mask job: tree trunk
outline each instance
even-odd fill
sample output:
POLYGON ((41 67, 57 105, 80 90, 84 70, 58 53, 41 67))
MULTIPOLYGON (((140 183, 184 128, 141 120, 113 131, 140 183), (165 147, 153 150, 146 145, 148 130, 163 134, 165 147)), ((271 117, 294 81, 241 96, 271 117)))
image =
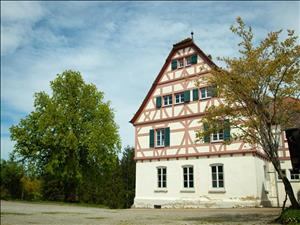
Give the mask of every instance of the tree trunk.
POLYGON ((271 161, 280 178, 281 178, 284 185, 285 191, 288 196, 291 203, 291 208, 298 209, 300 209, 300 207, 299 203, 296 199, 294 194, 293 189, 291 185, 289 180, 287 178, 281 171, 280 163, 278 159, 279 158, 275 159, 273 158, 271 161))
POLYGON ((289 197, 291 204, 292 208, 296 209, 300 209, 300 206, 298 202, 295 197, 292 187, 289 180, 288 181, 287 177, 283 176, 282 179, 285 189, 286 193, 289 197))

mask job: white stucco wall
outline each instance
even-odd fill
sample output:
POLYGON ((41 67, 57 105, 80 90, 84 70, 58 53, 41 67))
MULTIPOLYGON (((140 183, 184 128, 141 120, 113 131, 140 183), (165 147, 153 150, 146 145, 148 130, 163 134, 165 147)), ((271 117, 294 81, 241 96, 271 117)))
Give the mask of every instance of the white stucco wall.
POLYGON ((259 206, 261 203, 261 198, 263 190, 264 172, 263 166, 265 162, 258 158, 251 156, 226 156, 218 157, 187 159, 152 161, 137 162, 136 169, 136 195, 134 205, 136 207, 148 207, 153 208, 155 204, 164 207, 178 208, 179 207, 230 207, 259 206), (224 172, 224 192, 214 193, 211 187, 211 169, 210 164, 220 163, 223 164, 224 172), (188 189, 183 189, 183 171, 182 166, 191 164, 194 168, 194 189, 187 190, 191 192, 184 192, 188 189), (162 166, 167 167, 167 188, 161 191, 157 186, 157 167, 162 166))

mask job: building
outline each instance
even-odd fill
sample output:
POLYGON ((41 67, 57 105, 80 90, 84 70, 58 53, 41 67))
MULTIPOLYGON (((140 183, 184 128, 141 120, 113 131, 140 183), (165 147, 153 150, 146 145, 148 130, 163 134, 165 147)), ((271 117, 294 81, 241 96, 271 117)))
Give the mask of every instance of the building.
MULTIPOLYGON (((284 188, 273 168, 266 159, 262 151, 246 143, 234 141, 229 145, 224 145, 223 141, 230 136, 230 132, 236 131, 229 128, 206 138, 203 143, 195 142, 195 131, 203 126, 199 122, 204 114, 207 107, 220 104, 221 100, 215 97, 213 87, 208 87, 203 78, 210 74, 211 67, 216 64, 195 44, 190 37, 174 45, 163 66, 143 102, 131 121, 135 128, 136 191, 134 207, 163 207, 168 208, 187 207, 243 207, 266 206, 278 206, 284 199, 284 188), (199 88, 194 84, 199 81, 199 88)), ((282 140, 280 154, 282 161, 282 167, 286 172, 291 181, 297 196, 300 192, 299 171, 292 171, 286 139, 282 133, 282 140)))

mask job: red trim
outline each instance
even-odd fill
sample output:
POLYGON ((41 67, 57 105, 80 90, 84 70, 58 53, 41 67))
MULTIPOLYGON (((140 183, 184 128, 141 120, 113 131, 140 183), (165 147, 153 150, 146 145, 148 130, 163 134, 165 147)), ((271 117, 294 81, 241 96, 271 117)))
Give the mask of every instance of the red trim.
POLYGON ((193 47, 208 65, 215 67, 217 67, 215 63, 197 46, 195 44, 192 39, 188 39, 187 41, 181 42, 177 44, 173 45, 173 47, 167 58, 165 63, 161 69, 158 75, 152 85, 146 96, 138 110, 130 121, 130 123, 134 124, 135 126, 135 122, 141 113, 146 104, 147 104, 148 100, 158 84, 159 81, 163 75, 164 72, 168 65, 170 64, 172 56, 176 53, 177 50, 188 47, 193 47))
POLYGON ((234 151, 221 152, 223 153, 217 152, 198 153, 185 154, 179 155, 162 156, 144 157, 135 157, 134 160, 151 160, 166 159, 168 160, 172 158, 176 158, 177 160, 180 158, 202 157, 205 157, 216 156, 220 157, 222 155, 227 155, 231 156, 234 155, 241 154, 244 156, 248 154, 249 154, 260 157, 260 158, 264 160, 268 160, 265 155, 261 153, 256 150, 246 150, 240 151, 232 150, 234 151))

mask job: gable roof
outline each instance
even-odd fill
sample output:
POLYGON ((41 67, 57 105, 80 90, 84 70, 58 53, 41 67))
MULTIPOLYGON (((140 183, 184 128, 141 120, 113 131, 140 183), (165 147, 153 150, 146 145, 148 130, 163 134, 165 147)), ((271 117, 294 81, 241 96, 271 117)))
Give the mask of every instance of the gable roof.
POLYGON ((217 67, 217 66, 201 49, 195 44, 191 38, 187 38, 173 45, 173 47, 166 60, 164 64, 156 78, 146 96, 138 110, 130 121, 130 123, 134 124, 137 119, 145 106, 147 104, 148 100, 155 89, 166 68, 171 62, 172 57, 176 52, 177 50, 188 47, 193 47, 196 52, 200 55, 207 64, 213 67, 217 67))

